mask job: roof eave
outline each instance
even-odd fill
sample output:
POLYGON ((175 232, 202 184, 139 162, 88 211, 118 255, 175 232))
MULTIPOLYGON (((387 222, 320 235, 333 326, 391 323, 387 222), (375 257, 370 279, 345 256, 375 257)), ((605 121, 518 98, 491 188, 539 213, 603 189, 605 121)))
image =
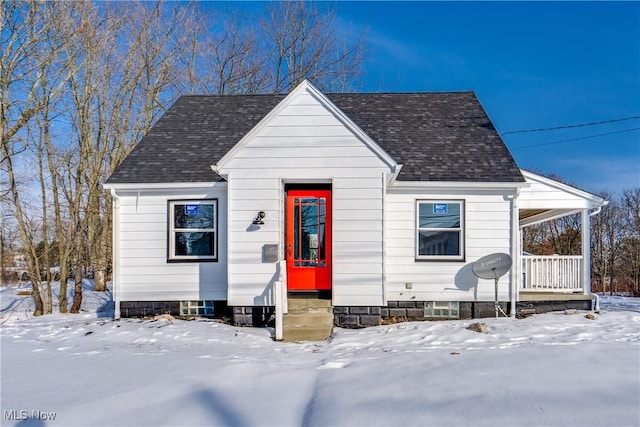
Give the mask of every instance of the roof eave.
POLYGON ((106 183, 102 185, 105 190, 127 190, 131 191, 146 190, 165 190, 191 188, 212 188, 215 186, 227 186, 227 181, 212 181, 210 182, 178 182, 156 183, 106 183))
POLYGON ((520 169, 522 175, 527 179, 534 180, 566 192, 591 202, 597 207, 601 207, 607 205, 608 201, 601 197, 592 193, 585 191, 564 183, 534 173, 523 169, 520 169))
POLYGON ((413 188, 420 189, 458 189, 462 188, 475 189, 512 189, 529 187, 530 184, 526 182, 492 182, 470 181, 396 181, 388 188, 396 188, 409 189, 413 188))

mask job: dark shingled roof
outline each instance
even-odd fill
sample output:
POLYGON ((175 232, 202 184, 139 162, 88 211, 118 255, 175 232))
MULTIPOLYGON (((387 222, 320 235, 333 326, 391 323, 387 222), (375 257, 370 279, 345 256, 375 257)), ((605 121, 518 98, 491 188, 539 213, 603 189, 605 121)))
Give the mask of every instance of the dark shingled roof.
MULTIPOLYGON (((330 94, 326 96, 403 167, 398 177, 400 181, 521 182, 525 181, 517 165, 473 92, 455 92, 451 93, 386 93, 330 94)), ((286 95, 252 95, 224 96, 212 95, 208 96, 183 96, 164 114, 124 161, 115 170, 107 182, 111 184, 128 183, 154 183, 209 182, 221 179, 209 168, 223 156, 283 99, 286 95)))

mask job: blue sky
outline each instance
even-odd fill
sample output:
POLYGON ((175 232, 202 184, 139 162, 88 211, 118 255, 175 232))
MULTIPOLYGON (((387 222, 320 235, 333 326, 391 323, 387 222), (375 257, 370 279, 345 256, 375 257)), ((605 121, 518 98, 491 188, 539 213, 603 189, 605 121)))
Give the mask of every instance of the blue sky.
MULTIPOLYGON (((338 2, 338 15, 342 29, 367 27, 368 56, 361 91, 475 91, 499 132, 571 125, 640 116, 640 2, 352 2, 338 2)), ((595 191, 606 189, 613 191, 640 186, 640 130, 620 132, 640 127, 640 118, 606 124, 542 132, 508 134, 503 137, 521 168, 559 175, 586 190, 595 191), (613 132, 620 133, 548 145, 538 145, 613 132)))

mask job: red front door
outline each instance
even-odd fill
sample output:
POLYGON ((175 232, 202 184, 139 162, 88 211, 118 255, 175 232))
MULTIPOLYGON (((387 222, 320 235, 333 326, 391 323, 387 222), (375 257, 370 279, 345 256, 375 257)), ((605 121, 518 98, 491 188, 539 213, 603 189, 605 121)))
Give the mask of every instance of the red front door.
POLYGON ((331 290, 331 190, 298 190, 287 191, 286 240, 287 282, 289 291, 308 291, 331 290))

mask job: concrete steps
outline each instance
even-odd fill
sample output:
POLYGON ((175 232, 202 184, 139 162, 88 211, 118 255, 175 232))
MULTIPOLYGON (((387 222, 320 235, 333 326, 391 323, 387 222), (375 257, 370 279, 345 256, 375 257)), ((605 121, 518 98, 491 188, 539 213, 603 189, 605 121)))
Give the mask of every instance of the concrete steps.
POLYGON ((302 298, 288 297, 288 314, 284 315, 283 320, 283 337, 284 341, 319 341, 326 340, 331 335, 333 327, 333 310, 330 300, 311 298, 302 298))

